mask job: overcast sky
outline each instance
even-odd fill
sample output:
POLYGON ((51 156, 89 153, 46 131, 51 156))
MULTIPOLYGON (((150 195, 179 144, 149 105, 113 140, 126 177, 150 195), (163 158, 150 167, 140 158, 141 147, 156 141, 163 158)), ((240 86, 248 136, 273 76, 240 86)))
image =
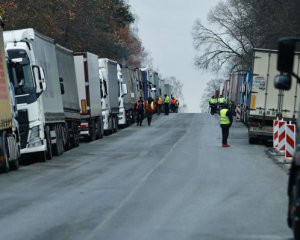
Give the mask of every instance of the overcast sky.
POLYGON ((164 77, 174 76, 183 83, 184 87, 183 91, 185 102, 188 106, 189 112, 200 112, 199 106, 202 93, 207 81, 217 76, 209 73, 204 73, 194 67, 193 62, 196 53, 193 47, 192 35, 191 34, 195 19, 200 19, 204 24, 207 18, 207 14, 211 8, 217 5, 220 0, 211 0, 209 1, 203 0, 130 0, 127 2, 132 6, 132 10, 138 17, 138 22, 139 35, 146 49, 150 52, 153 59, 153 64, 155 68, 159 69, 159 73, 164 77))

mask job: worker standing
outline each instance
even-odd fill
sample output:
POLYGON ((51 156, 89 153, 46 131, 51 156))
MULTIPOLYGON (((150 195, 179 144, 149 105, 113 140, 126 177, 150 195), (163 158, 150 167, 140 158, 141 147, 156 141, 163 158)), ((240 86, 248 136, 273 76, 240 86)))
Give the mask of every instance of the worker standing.
POLYGON ((223 104, 222 107, 222 109, 220 111, 220 124, 222 131, 222 147, 230 147, 230 146, 227 142, 227 140, 229 136, 229 130, 232 124, 232 122, 233 120, 231 111, 229 110, 227 104, 223 104))
POLYGON ((226 105, 226 100, 221 94, 217 100, 217 104, 220 111, 225 103, 226 105))
POLYGON ((175 110, 175 107, 176 99, 172 96, 170 100, 170 108, 171 112, 173 112, 174 114, 175 110))
POLYGON ((149 97, 147 102, 146 109, 146 115, 148 123, 148 126, 152 125, 151 124, 153 113, 155 108, 153 99, 150 97, 149 97))
POLYGON ((135 107, 136 113, 137 111, 137 126, 142 126, 142 122, 144 117, 145 105, 145 103, 142 97, 140 97, 140 99, 136 102, 135 107))
POLYGON ((160 114, 162 110, 162 99, 159 95, 157 98, 157 102, 156 100, 157 104, 156 103, 157 108, 156 106, 157 111, 157 115, 161 115, 160 114))
POLYGON ((216 111, 217 105, 217 98, 216 100, 215 96, 212 96, 209 100, 210 111, 211 115, 214 115, 216 111))
POLYGON ((174 99, 176 100, 175 107, 175 112, 178 113, 179 104, 179 100, 178 99, 174 99))
POLYGON ((164 107, 165 115, 168 115, 169 114, 169 110, 170 98, 167 94, 165 94, 164 99, 164 107))

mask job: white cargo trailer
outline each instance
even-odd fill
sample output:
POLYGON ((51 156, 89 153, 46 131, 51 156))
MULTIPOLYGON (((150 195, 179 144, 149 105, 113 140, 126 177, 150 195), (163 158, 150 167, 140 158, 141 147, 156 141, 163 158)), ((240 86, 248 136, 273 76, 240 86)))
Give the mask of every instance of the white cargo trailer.
MULTIPOLYGON (((294 121, 296 120, 300 94, 299 88, 296 84, 292 86, 291 92, 287 92, 275 89, 273 82, 274 77, 280 73, 277 70, 277 51, 273 50, 258 49, 254 49, 252 82, 251 91, 251 97, 248 118, 248 123, 249 143, 254 143, 258 138, 271 139, 273 132, 273 120, 277 118, 282 118, 287 121, 294 121)), ((295 68, 299 65, 299 55, 295 57, 295 68)), ((299 71, 297 68, 295 72, 299 71)))
POLYGON ((101 91, 99 75, 98 66, 98 56, 88 52, 83 53, 74 53, 74 58, 76 77, 78 92, 78 96, 80 104, 80 113, 81 117, 80 132, 80 137, 88 137, 92 141, 99 138, 102 138, 103 134, 103 123, 101 101, 101 91))
POLYGON ((17 102, 18 114, 18 119, 20 127, 21 143, 21 154, 31 154, 36 153, 37 157, 42 161, 46 161, 46 153, 49 159, 52 157, 52 148, 57 155, 64 153, 64 136, 65 118, 61 93, 54 40, 42 35, 33 29, 21 29, 23 30, 4 31, 4 39, 8 56, 11 63, 10 70, 17 78, 18 86, 15 90, 17 102))
POLYGON ((65 119, 66 123, 64 137, 65 135, 65 148, 68 149, 79 146, 79 138, 80 114, 80 109, 78 93, 76 78, 75 67, 74 62, 73 51, 65 48, 57 44, 56 47, 56 52, 58 67, 59 79, 63 92, 62 96, 65 119))

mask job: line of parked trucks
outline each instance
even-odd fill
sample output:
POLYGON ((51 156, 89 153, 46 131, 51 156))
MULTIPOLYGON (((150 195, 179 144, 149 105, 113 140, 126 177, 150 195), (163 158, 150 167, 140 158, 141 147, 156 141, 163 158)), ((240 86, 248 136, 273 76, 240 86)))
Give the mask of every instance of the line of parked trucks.
POLYGON ((8 31, 3 31, 3 24, 0 20, 1 25, 0 36, 0 163, 0 169, 5 172, 18 168, 20 156, 25 155, 43 161, 51 159, 53 155, 60 155, 66 150, 79 146, 81 137, 87 138, 93 141, 102 137, 106 134, 114 133, 121 127, 128 126, 135 121, 134 103, 141 96, 145 99, 149 97, 156 98, 165 94, 170 95, 171 87, 160 78, 157 72, 147 68, 138 68, 134 69, 128 66, 121 65, 111 59, 101 58, 91 52, 74 52, 59 45, 51 38, 44 36, 33 29, 27 29, 8 31))
MULTIPOLYGON (((248 127, 248 139, 250 144, 256 143, 259 139, 265 142, 272 141, 273 135, 273 120, 277 118, 283 119, 287 121, 296 122, 299 108, 300 90, 298 85, 294 84, 289 92, 276 89, 273 83, 275 76, 279 74, 277 67, 278 51, 274 50, 260 49, 253 49, 253 63, 251 69, 244 71, 235 72, 230 75, 229 79, 224 82, 221 91, 223 95, 227 100, 240 108, 241 119, 248 127)), ((300 65, 299 59, 300 55, 296 53, 295 62, 295 67, 300 65)), ((297 69, 297 73, 299 73, 299 69, 297 69)))

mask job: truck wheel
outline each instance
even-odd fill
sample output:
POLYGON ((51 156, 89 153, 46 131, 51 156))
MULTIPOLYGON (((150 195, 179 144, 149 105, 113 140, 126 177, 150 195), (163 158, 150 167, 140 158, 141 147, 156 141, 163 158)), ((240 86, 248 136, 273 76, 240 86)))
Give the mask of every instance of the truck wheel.
POLYGON ((47 148, 47 152, 46 156, 48 160, 51 160, 53 156, 51 142, 51 138, 49 126, 46 126, 45 129, 45 135, 47 148))
POLYGON ((248 140, 249 144, 256 144, 257 142, 257 138, 251 137, 250 136, 248 140))
POLYGON ((55 155, 59 156, 60 155, 64 152, 64 146, 62 134, 61 130, 59 125, 56 125, 55 129, 56 133, 56 143, 54 147, 54 151, 55 155))
POLYGON ((2 150, 1 154, 3 159, 2 160, 2 165, 0 169, 1 172, 3 172, 7 173, 9 171, 9 167, 8 152, 8 147, 6 139, 6 133, 4 132, 2 132, 2 134, 0 138, 0 150, 2 150))
POLYGON ((101 131, 101 126, 100 119, 97 119, 95 123, 96 129, 97 127, 96 134, 96 139, 100 139, 101 131))
POLYGON ((17 154, 16 152, 17 158, 13 161, 11 161, 9 167, 11 168, 9 169, 16 170, 20 167, 19 166, 20 151, 20 147, 17 147, 17 154))
POLYGON ((95 141, 96 137, 96 129, 95 122, 93 121, 91 121, 89 125, 89 129, 90 141, 95 141))

